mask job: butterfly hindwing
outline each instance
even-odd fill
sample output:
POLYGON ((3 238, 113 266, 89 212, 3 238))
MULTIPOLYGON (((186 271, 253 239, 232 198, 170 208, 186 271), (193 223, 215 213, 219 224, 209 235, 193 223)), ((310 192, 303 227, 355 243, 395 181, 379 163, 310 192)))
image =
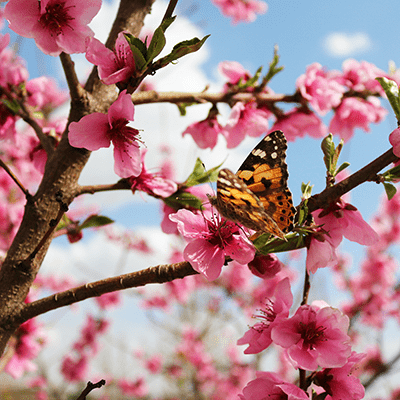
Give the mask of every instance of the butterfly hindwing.
POLYGON ((286 156, 287 142, 282 131, 274 131, 263 139, 252 151, 240 167, 236 175, 226 168, 220 171, 217 182, 217 198, 211 201, 223 216, 256 231, 268 232, 283 239, 284 234, 292 230, 295 212, 290 191, 287 186, 288 172, 285 160, 286 156))

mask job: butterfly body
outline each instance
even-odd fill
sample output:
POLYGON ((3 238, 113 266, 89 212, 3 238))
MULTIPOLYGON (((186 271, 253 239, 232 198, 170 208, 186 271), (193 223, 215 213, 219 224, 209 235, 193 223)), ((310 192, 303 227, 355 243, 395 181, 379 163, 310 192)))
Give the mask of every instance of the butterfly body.
POLYGON ((293 205, 291 193, 287 186, 288 175, 287 166, 285 162, 287 143, 282 131, 274 131, 263 139, 252 151, 243 163, 236 175, 228 169, 222 169, 219 173, 217 181, 217 198, 211 198, 211 202, 225 218, 241 224, 252 230, 270 233, 284 239, 284 234, 292 230, 295 211, 293 205))

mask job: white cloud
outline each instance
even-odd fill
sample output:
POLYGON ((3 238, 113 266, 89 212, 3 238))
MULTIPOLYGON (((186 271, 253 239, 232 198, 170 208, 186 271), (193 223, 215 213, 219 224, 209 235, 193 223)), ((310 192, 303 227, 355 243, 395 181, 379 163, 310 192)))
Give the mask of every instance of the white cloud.
POLYGON ((372 48, 372 42, 370 38, 367 33, 363 32, 358 32, 351 34, 340 32, 334 32, 327 35, 323 42, 323 46, 325 50, 330 56, 335 57, 347 57, 351 56, 355 54, 365 53, 372 48))

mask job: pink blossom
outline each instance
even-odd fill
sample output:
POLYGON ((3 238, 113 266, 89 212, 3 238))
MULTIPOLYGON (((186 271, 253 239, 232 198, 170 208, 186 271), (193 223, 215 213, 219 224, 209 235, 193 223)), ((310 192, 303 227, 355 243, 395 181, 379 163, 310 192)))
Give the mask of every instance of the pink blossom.
POLYGON ((380 240, 377 234, 364 220, 360 212, 355 207, 340 200, 329 207, 331 208, 324 210, 318 210, 313 213, 314 220, 317 225, 323 225, 322 228, 332 236, 336 232, 341 235, 345 236, 348 240, 356 242, 362 245, 370 246, 380 240))
MULTIPOLYGON (((161 224, 161 228, 164 233, 173 234, 178 234, 177 225, 176 223, 170 220, 169 216, 179 210, 174 208, 173 208, 163 203, 162 207, 163 217, 161 224)), ((208 201, 207 195, 209 191, 209 187, 205 185, 198 185, 196 186, 189 187, 186 191, 200 199, 200 200, 205 202, 208 201)))
POLYGON ((189 297, 196 289, 196 281, 193 276, 188 276, 183 279, 179 279, 169 282, 165 284, 168 294, 167 296, 174 299, 178 302, 182 304, 186 303, 189 297))
POLYGON ((0 73, 0 86, 7 87, 8 85, 17 86, 24 82, 28 81, 29 74, 26 68, 25 64, 25 60, 20 57, 12 50, 8 47, 10 39, 10 34, 0 35, 0 62, 1 66, 0 73))
POLYGON ((37 370, 37 366, 31 361, 36 358, 46 342, 40 326, 36 320, 31 319, 21 325, 15 333, 16 340, 14 346, 14 353, 5 366, 5 371, 15 379, 21 378, 25 372, 37 370))
POLYGON ((233 18, 233 23, 235 24, 242 21, 249 22, 253 22, 256 18, 257 14, 264 14, 267 10, 268 6, 265 2, 257 0, 211 0, 215 5, 220 8, 222 13, 227 16, 233 18))
POLYGON ((268 347, 272 342, 271 335, 271 331, 276 324, 283 319, 287 319, 293 301, 293 297, 290 288, 290 283, 288 278, 285 278, 278 282, 272 296, 266 300, 264 307, 260 310, 260 314, 256 317, 262 321, 257 323, 245 333, 243 337, 238 340, 236 344, 240 345, 249 344, 249 347, 243 352, 246 354, 253 354, 261 352, 268 347))
POLYGON ((109 107, 108 114, 98 113, 94 113, 84 116, 77 122, 72 122, 69 127, 69 140, 72 147, 85 148, 91 151, 95 151, 103 147, 109 147, 111 142, 114 144, 114 169, 115 173, 123 178, 127 178, 131 176, 138 176, 141 171, 140 151, 138 141, 138 130, 127 126, 128 121, 133 121, 134 115, 134 106, 130 96, 125 90, 120 93, 118 99, 109 107))
POLYGON ((362 129, 366 132, 370 132, 369 123, 379 123, 384 119, 388 112, 385 108, 382 107, 379 99, 373 96, 369 96, 367 99, 363 99, 352 97, 345 98, 336 110, 335 114, 330 123, 329 130, 334 134, 336 134, 346 141, 350 139, 353 136, 355 127, 362 129))
POLYGON ((391 133, 389 136, 389 141, 390 143, 393 147, 393 153, 398 157, 400 157, 400 128, 398 128, 391 132, 391 133))
POLYGON ((110 292, 112 293, 107 293, 95 298, 95 300, 99 307, 104 310, 119 306, 121 302, 121 296, 120 292, 110 292))
POLYGON ((135 74, 135 63, 133 54, 123 32, 120 32, 117 37, 114 50, 109 49, 97 39, 90 37, 87 40, 88 45, 87 46, 86 57, 88 61, 98 66, 99 76, 103 83, 107 85, 128 81, 135 74))
POLYGON ((230 221, 226 220, 223 221, 215 216, 208 218, 202 214, 195 214, 188 210, 182 209, 175 214, 170 215, 170 219, 178 224, 178 230, 186 239, 189 242, 185 248, 184 253, 184 259, 189 262, 196 271, 202 274, 209 280, 214 280, 220 275, 222 267, 225 262, 225 256, 229 256, 241 264, 245 264, 251 261, 254 257, 255 252, 254 248, 248 240, 243 232, 237 225, 230 221))
POLYGON ((327 400, 340 400, 344 399, 353 400, 359 400, 364 398, 365 390, 359 379, 352 374, 361 360, 366 356, 363 354, 357 354, 356 352, 352 352, 345 365, 339 368, 328 368, 316 373, 314 381, 317 385, 323 387, 328 395, 324 398, 327 400))
POLYGON ((341 102, 342 96, 345 91, 345 87, 338 82, 338 72, 326 72, 319 63, 313 63, 306 68, 306 73, 297 78, 296 85, 305 99, 308 100, 317 113, 324 115, 333 108, 338 106, 341 102))
POLYGON ((185 131, 181 134, 183 135, 190 134, 193 138, 198 147, 202 149, 208 148, 212 149, 216 146, 218 139, 219 134, 226 136, 227 134, 225 130, 219 123, 215 114, 212 118, 208 118, 199 122, 194 123, 187 127, 185 131))
POLYGON ((326 136, 327 132, 327 128, 319 118, 313 113, 306 113, 295 108, 288 112, 274 124, 270 131, 281 130, 285 132, 285 135, 288 141, 293 141, 300 137, 303 137, 307 134, 315 138, 320 138, 326 136))
POLYGON ((372 94, 378 94, 383 97, 385 96, 385 92, 379 83, 375 78, 380 77, 386 77, 387 73, 377 67, 373 64, 363 61, 359 62, 353 59, 344 60, 342 67, 343 73, 342 78, 342 82, 353 91, 360 92, 368 91, 372 94))
POLYGON ((27 100, 30 105, 46 112, 50 112, 51 111, 65 102, 68 98, 67 93, 62 91, 58 89, 55 80, 45 76, 43 76, 28 81, 26 84, 26 90, 28 95, 27 100))
POLYGON ((148 395, 148 388, 146 383, 144 379, 140 377, 133 381, 128 381, 127 379, 123 379, 119 380, 118 385, 123 394, 127 396, 133 396, 137 398, 140 397, 144 397, 148 395))
POLYGON ((162 356, 160 355, 154 355, 146 361, 146 367, 151 373, 156 374, 160 372, 162 368, 162 356))
POLYGON ((282 264, 278 258, 275 254, 269 254, 267 255, 260 255, 255 257, 248 265, 251 272, 256 276, 264 279, 268 279, 274 277, 282 268, 282 264))
POLYGON ((320 308, 318 305, 303 305, 298 308, 294 316, 285 320, 281 320, 272 328, 271 335, 273 342, 285 348, 287 354, 293 365, 297 368, 313 371, 319 368, 333 368, 342 367, 346 362, 351 352, 351 348, 349 343, 350 339, 347 333, 349 325, 349 318, 338 310, 328 306, 320 308))
POLYGON ((243 394, 239 394, 239 398, 242 400, 264 400, 268 398, 283 400, 309 400, 308 395, 296 385, 286 382, 280 378, 277 374, 269 372, 263 372, 257 371, 256 374, 257 378, 249 382, 243 390, 243 394))
POLYGON ((221 287, 225 289, 229 293, 247 293, 252 286, 252 275, 247 267, 235 261, 231 261, 229 269, 225 269, 223 273, 217 283, 221 287))
POLYGON ((245 70, 243 66, 239 62, 235 61, 225 61, 218 64, 218 69, 221 74, 228 79, 228 84, 235 85, 239 83, 239 81, 246 82, 250 77, 249 71, 245 70))
POLYGON ((74 358, 74 357, 68 354, 69 355, 64 356, 61 367, 61 372, 63 376, 67 381, 72 382, 79 382, 85 379, 89 365, 89 359, 87 355, 81 354, 78 358, 74 358))
POLYGON ((94 36, 93 32, 87 25, 97 13, 101 6, 101 0, 89 0, 83 2, 79 0, 42 0, 39 2, 28 0, 10 0, 6 5, 4 14, 6 19, 10 22, 9 27, 18 34, 24 37, 34 38, 37 46, 45 53, 54 56, 58 56, 61 52, 70 53, 83 53, 86 49, 85 39, 89 36, 94 36))
POLYGON ((317 228, 311 236, 309 245, 307 247, 306 266, 308 273, 315 273, 320 268, 335 266, 338 262, 335 250, 340 243, 342 236, 335 231, 331 233, 327 233, 324 229, 317 228))
POLYGON ((81 336, 78 341, 73 344, 73 349, 79 352, 87 351, 89 350, 93 354, 98 351, 98 339, 99 335, 105 333, 109 325, 108 321, 104 319, 96 319, 89 315, 88 315, 86 323, 83 328, 81 332, 81 336))
POLYGON ((178 188, 176 183, 174 181, 165 178, 160 175, 149 173, 147 169, 145 168, 144 159, 147 152, 147 149, 142 150, 141 159, 142 167, 139 176, 135 177, 130 177, 129 180, 133 194, 137 190, 142 191, 154 196, 154 195, 166 198, 176 192, 178 188))
POLYGON ((225 127, 226 133, 227 147, 232 148, 237 147, 244 139, 246 135, 253 137, 257 137, 268 131, 268 119, 271 114, 265 110, 257 108, 254 102, 244 104, 238 101, 232 108, 231 114, 225 127))

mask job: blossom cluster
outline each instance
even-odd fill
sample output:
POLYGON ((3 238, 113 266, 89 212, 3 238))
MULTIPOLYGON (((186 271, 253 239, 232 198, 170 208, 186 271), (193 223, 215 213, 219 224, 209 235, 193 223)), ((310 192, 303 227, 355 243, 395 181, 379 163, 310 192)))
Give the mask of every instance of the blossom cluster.
MULTIPOLYGON (((344 62, 342 71, 328 71, 319 64, 315 63, 307 67, 306 72, 297 79, 296 86, 298 94, 303 98, 301 105, 287 111, 281 110, 277 112, 276 103, 272 109, 265 105, 257 105, 253 100, 245 103, 239 101, 232 108, 231 113, 225 125, 221 125, 217 119, 218 112, 212 111, 206 119, 192 124, 182 133, 191 135, 196 143, 201 148, 214 148, 220 135, 226 139, 228 149, 240 144, 246 136, 256 137, 275 130, 282 130, 290 142, 307 134, 315 138, 325 137, 328 131, 341 137, 346 141, 352 137, 356 128, 369 132, 371 123, 379 123, 386 117, 387 111, 381 104, 379 97, 386 97, 375 77, 389 77, 389 75, 372 64, 365 61, 360 62, 351 59, 344 62), (330 111, 334 112, 328 128, 323 122, 320 117, 324 116, 330 111), (305 107, 303 102, 307 102, 309 106, 305 107)), ((253 77, 238 62, 222 62, 220 66, 220 71, 227 80, 225 87, 226 92, 237 85, 243 85, 253 77)), ((273 95, 272 90, 266 86, 261 93, 273 95)), ((254 89, 254 84, 244 89, 251 93, 254 89)))

